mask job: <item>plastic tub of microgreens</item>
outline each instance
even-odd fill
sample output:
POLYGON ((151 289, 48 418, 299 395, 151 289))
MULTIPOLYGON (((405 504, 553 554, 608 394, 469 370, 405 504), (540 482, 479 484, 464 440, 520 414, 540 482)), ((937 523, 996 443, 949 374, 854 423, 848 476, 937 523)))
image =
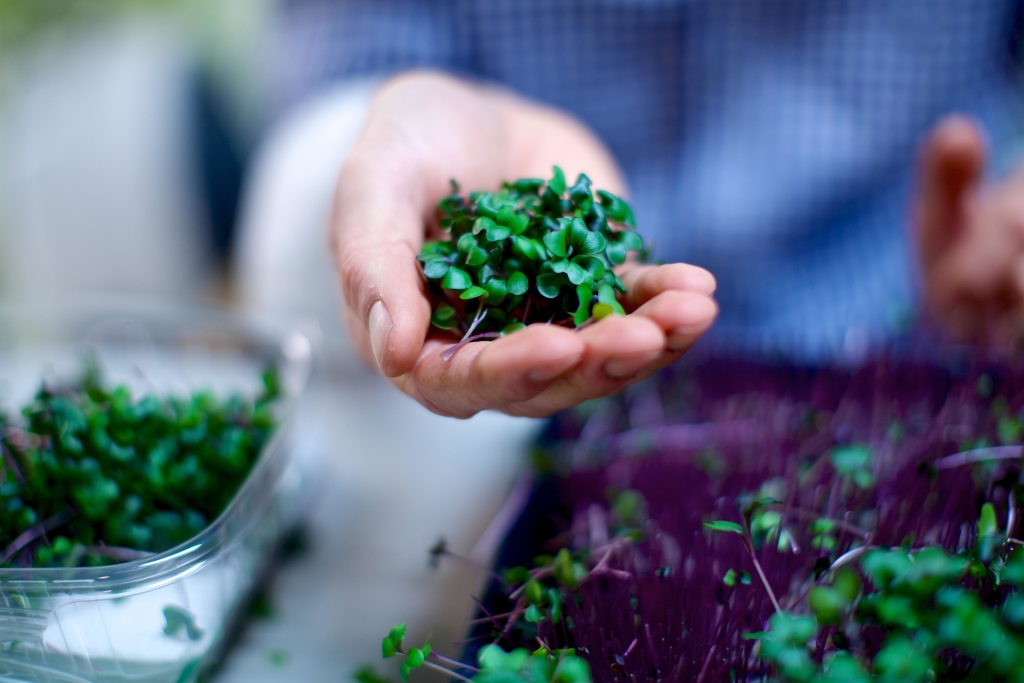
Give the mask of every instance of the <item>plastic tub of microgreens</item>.
POLYGON ((210 310, 110 303, 102 305, 0 306, 0 404, 10 410, 28 400, 43 378, 73 379, 81 372, 85 356, 97 359, 108 382, 128 383, 137 394, 182 394, 199 388, 256 395, 262 371, 271 362, 280 371, 283 399, 277 404, 278 428, 229 506, 200 534, 174 549, 129 562, 101 567, 57 569, 0 569, 0 681, 148 681, 173 683, 191 681, 217 657, 255 587, 265 573, 283 536, 298 523, 313 475, 292 425, 294 408, 310 372, 313 335, 287 325, 210 310), (188 622, 188 628, 168 628, 168 619, 188 622))

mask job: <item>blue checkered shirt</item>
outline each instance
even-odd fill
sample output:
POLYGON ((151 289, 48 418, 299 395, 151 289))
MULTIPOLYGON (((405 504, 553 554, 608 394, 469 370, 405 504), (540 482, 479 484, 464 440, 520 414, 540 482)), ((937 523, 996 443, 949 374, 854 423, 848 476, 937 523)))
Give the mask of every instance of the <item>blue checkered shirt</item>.
POLYGON ((589 124, 611 149, 628 177, 641 231, 656 241, 656 258, 704 265, 718 277, 721 312, 716 334, 759 346, 784 347, 811 353, 847 349, 891 335, 919 299, 908 219, 916 148, 927 129, 942 115, 957 110, 975 115, 985 127, 999 168, 1012 164, 1023 117, 1019 110, 1017 36, 1019 5, 1010 0, 288 0, 280 22, 280 75, 291 100, 342 79, 428 65, 501 82, 524 94, 568 110, 589 124))

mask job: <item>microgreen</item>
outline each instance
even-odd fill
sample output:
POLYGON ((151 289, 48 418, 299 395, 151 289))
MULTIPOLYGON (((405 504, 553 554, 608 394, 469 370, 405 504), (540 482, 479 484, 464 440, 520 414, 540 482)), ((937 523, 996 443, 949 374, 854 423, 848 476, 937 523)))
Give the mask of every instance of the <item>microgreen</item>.
POLYGON ((636 231, 632 210, 624 200, 604 190, 593 192, 590 179, 582 173, 571 187, 567 186, 564 173, 556 166, 551 180, 527 178, 504 184, 500 192, 474 192, 463 198, 454 180, 452 194, 440 201, 437 210, 438 225, 449 234, 448 239, 426 242, 418 257, 433 300, 432 326, 444 330, 459 330, 465 339, 490 339, 516 331, 531 323, 541 322, 578 327, 592 319, 625 313, 617 298, 626 288, 612 269, 624 263, 629 253, 644 250, 644 241, 636 231))
MULTIPOLYGON (((538 649, 517 648, 507 651, 494 644, 486 645, 478 651, 476 666, 452 660, 433 651, 428 642, 422 646, 402 649, 407 626, 403 623, 394 626, 382 641, 383 658, 399 657, 403 659, 398 671, 402 681, 408 681, 412 671, 424 666, 441 672, 457 680, 476 683, 591 683, 590 669, 586 662, 577 656, 574 649, 548 649, 543 643, 538 649), (472 673, 472 677, 464 676, 460 671, 472 673)), ((380 676, 370 667, 363 666, 352 677, 359 683, 385 683, 389 680, 380 676)))
MULTIPOLYGON (((61 386, 43 385, 16 420, 0 413, 0 566, 31 567, 93 566, 133 560, 174 547, 202 531, 226 507, 252 467, 275 426, 273 405, 279 391, 276 371, 265 372, 263 392, 253 401, 236 394, 222 400, 204 390, 187 397, 134 397, 127 386, 105 387, 91 365, 80 382, 61 386)), ((195 633, 181 614, 165 612, 170 631, 186 627, 190 638, 195 633)))

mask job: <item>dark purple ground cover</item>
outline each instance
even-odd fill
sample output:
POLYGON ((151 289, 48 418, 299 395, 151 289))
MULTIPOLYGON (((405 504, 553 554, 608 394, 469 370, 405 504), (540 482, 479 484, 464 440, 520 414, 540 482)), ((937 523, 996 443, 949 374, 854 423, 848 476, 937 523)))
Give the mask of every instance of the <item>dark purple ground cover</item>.
MULTIPOLYGON (((573 647, 590 662, 595 681, 758 681, 769 672, 744 634, 763 630, 774 608, 739 535, 710 532, 703 524, 716 519, 743 523, 742 510, 755 500, 769 498, 779 502, 757 510, 751 523, 757 556, 783 610, 807 611, 802 602, 822 571, 856 547, 939 545, 953 552, 973 545, 981 503, 992 502, 1013 536, 1018 518, 1009 494, 1019 477, 1019 452, 1003 444, 1020 444, 1020 411, 1024 403, 1024 363, 957 354, 938 360, 883 357, 854 366, 823 369, 709 357, 658 376, 623 395, 583 406, 556 419, 541 460, 554 466, 565 517, 544 548, 569 547, 599 565, 565 603, 566 620, 540 622, 537 636, 551 646, 573 647), (869 464, 856 476, 836 465, 836 449, 869 450, 869 464), (626 519, 613 505, 621 491, 638 491, 644 504, 636 519, 626 519), (1000 446, 978 454, 996 459, 958 465, 957 453, 1000 446), (777 513, 779 522, 760 535, 757 529, 766 511, 777 513), (625 541, 621 528, 632 525, 643 532, 625 541), (831 520, 831 529, 822 534, 822 519, 831 520)), ((827 630, 819 639, 817 657, 830 647, 827 630)))

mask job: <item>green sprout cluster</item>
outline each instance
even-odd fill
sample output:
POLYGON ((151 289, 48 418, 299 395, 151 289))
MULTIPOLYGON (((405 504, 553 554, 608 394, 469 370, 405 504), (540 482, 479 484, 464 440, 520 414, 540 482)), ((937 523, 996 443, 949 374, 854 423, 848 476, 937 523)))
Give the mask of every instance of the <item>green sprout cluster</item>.
POLYGON ((237 394, 222 400, 203 390, 185 398, 147 396, 137 400, 126 385, 106 389, 92 368, 79 383, 57 387, 44 384, 15 421, 0 413, 0 567, 58 567, 93 566, 131 560, 174 547, 199 533, 224 510, 250 471, 276 425, 272 406, 279 392, 277 372, 264 372, 264 389, 254 401, 237 394))
POLYGON ((988 566, 979 560, 976 549, 966 556, 952 555, 935 546, 911 552, 906 549, 877 549, 865 555, 858 569, 846 568, 837 572, 831 584, 814 588, 807 597, 809 613, 778 612, 771 618, 769 631, 747 635, 761 641, 761 654, 775 666, 782 681, 798 683, 866 683, 870 681, 899 681, 903 683, 967 679, 980 682, 1019 681, 1024 677, 1024 570, 1024 549, 1018 548, 988 566), (872 628, 885 635, 880 650, 869 654, 865 643, 872 628), (821 661, 814 659, 814 644, 826 636, 833 646, 821 661), (980 579, 986 590, 978 591, 965 584, 980 579))
MULTIPOLYGON (((978 523, 976 544, 954 555, 937 546, 882 548, 863 546, 836 560, 804 598, 787 610, 777 606, 766 631, 745 634, 744 638, 759 641, 759 655, 771 663, 781 683, 928 683, 936 681, 968 680, 983 683, 1024 680, 1024 546, 1000 529, 993 504, 984 503, 978 523)), ((719 519, 705 524, 709 531, 739 535, 761 573, 754 553, 756 520, 778 503, 771 499, 756 501, 743 512, 746 526, 719 519)))
POLYGON ((590 179, 582 173, 570 188, 562 170, 556 166, 551 180, 525 178, 506 184, 498 193, 474 192, 464 199, 453 179, 453 193, 438 204, 438 224, 451 237, 426 243, 418 257, 434 302, 432 325, 443 330, 460 330, 466 338, 492 338, 516 331, 533 322, 580 326, 591 320, 625 312, 615 296, 627 290, 612 269, 626 261, 628 253, 644 250, 644 242, 636 230, 632 210, 623 199, 603 190, 593 191, 590 179))
MULTIPOLYGON (((405 648, 403 644, 406 634, 406 624, 400 623, 393 627, 382 641, 382 655, 386 659, 398 656, 403 658, 399 671, 402 681, 408 681, 412 671, 421 667, 433 668, 459 681, 477 683, 592 683, 589 665, 571 649, 549 649, 543 645, 532 651, 525 648, 516 648, 508 652, 493 644, 482 647, 477 656, 477 665, 473 666, 449 659, 433 652, 429 642, 420 647, 405 648), (472 673, 471 677, 463 675, 459 671, 472 673)), ((388 679, 378 675, 369 667, 363 667, 353 677, 360 683, 388 683, 388 679)))

